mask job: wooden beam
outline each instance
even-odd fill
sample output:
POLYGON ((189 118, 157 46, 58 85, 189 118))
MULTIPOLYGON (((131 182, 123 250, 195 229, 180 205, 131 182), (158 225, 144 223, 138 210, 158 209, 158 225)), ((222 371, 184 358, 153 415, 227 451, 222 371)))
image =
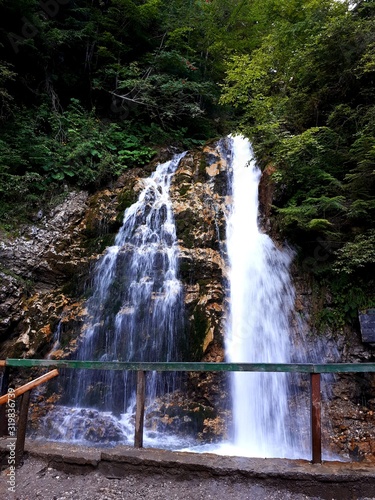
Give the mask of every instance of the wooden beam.
MULTIPOLYGON (((8 435, 8 422, 6 410, 6 405, 0 405, 0 437, 8 435)), ((9 386, 9 380, 10 368, 5 365, 3 372, 1 383, 0 392, 0 396, 7 395, 9 386)))
POLYGON ((27 390, 22 396, 20 405, 19 418, 17 428, 17 433, 15 453, 16 468, 22 465, 22 460, 24 452, 26 432, 27 426, 29 405, 30 401, 31 390, 27 390))
POLYGON ((5 367, 4 371, 3 369, 3 374, 1 383, 0 388, 0 396, 7 394, 9 385, 9 377, 10 369, 9 367, 5 367))
POLYGON ((139 448, 143 448, 143 435, 144 423, 145 401, 145 371, 138 371, 137 374, 136 407, 135 428, 134 447, 139 448))
POLYGON ((322 462, 321 430, 321 401, 320 378, 320 373, 313 373, 310 375, 311 381, 311 431, 312 453, 312 463, 314 464, 322 462))
MULTIPOLYGON (((12 397, 16 398, 17 397, 36 387, 52 378, 56 377, 59 373, 57 369, 55 369, 22 386, 16 389, 12 393, 12 397)), ((0 397, 0 405, 8 403, 9 394, 6 394, 0 397)))

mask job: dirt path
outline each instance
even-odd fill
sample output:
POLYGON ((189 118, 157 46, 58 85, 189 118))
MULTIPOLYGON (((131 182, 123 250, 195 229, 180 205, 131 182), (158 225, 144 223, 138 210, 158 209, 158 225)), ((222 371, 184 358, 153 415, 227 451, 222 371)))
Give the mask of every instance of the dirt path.
POLYGON ((141 499, 156 500, 375 500, 375 470, 372 463, 359 462, 325 462, 316 465, 306 460, 272 459, 222 456, 208 453, 200 454, 154 449, 138 449, 126 446, 105 449, 61 443, 26 440, 26 452, 23 465, 15 471, 15 491, 11 492, 8 439, 4 438, 0 440, 0 455, 2 466, 0 481, 0 500, 137 500, 141 499))
MULTIPOLYGON (((67 474, 49 467, 44 461, 28 458, 16 474, 16 494, 6 491, 6 496, 1 499, 38 500, 110 500, 114 499, 129 500, 145 499, 150 500, 263 500, 320 500, 320 497, 313 497, 302 494, 292 493, 284 489, 278 489, 264 486, 256 482, 240 482, 236 480, 232 481, 227 478, 203 478, 187 477, 182 478, 172 476, 139 474, 128 476, 122 479, 110 479, 97 472, 91 472, 85 475, 67 474)), ((0 487, 7 488, 2 475, 0 487)))

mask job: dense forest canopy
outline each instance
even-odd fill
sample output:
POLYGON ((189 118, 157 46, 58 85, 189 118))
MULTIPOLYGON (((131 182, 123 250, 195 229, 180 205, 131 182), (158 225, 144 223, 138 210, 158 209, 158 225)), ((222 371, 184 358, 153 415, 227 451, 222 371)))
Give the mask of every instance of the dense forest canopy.
POLYGON ((329 289, 333 298, 322 319, 335 325, 357 315, 357 308, 374 306, 375 216, 374 182, 375 146, 375 2, 371 0, 353 1, 317 0, 115 0, 0 0, 0 223, 2 230, 12 230, 15 223, 25 222, 44 204, 52 203, 67 190, 76 188, 95 189, 119 175, 127 168, 147 163, 159 147, 173 144, 186 149, 233 130, 241 131, 252 139, 257 158, 262 168, 269 167, 277 186, 272 216, 278 231, 296 247, 305 269, 329 289))

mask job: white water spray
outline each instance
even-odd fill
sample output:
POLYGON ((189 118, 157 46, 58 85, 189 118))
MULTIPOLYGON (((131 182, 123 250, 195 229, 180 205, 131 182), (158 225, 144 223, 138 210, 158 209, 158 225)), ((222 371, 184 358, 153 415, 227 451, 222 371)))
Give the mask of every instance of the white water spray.
MULTIPOLYGON (((97 264, 94 285, 94 293, 88 304, 88 309, 91 319, 78 352, 79 359, 121 360, 126 361, 170 361, 178 359, 178 333, 181 329, 183 300, 182 286, 178 278, 178 250, 172 205, 169 195, 169 190, 172 176, 184 154, 180 154, 170 161, 159 165, 154 173, 148 178, 143 180, 144 186, 137 201, 125 211, 122 227, 116 237, 115 246, 108 248, 103 259, 97 264)), ((86 387, 91 384, 100 382, 107 386, 103 407, 111 408, 115 400, 125 410, 134 390, 134 377, 125 372, 122 378, 107 372, 100 374, 100 380, 93 378, 92 372, 85 372, 75 386, 75 405, 83 404, 86 387)), ((161 377, 154 374, 150 385, 150 398, 153 399, 158 391, 162 391, 168 377, 161 377)))
MULTIPOLYGON (((185 153, 181 153, 166 163, 160 164, 152 175, 143 181, 143 187, 136 202, 125 211, 122 226, 113 244, 95 266, 92 286, 93 292, 87 303, 88 319, 84 329, 84 335, 76 353, 78 360, 121 361, 179 361, 184 328, 183 288, 178 276, 178 248, 172 203, 169 192, 172 177, 185 153)), ((46 425, 49 425, 48 435, 55 439, 65 439, 61 430, 65 429, 71 441, 113 442, 127 439, 132 433, 131 415, 134 407, 135 373, 95 370, 78 370, 68 376, 61 406, 50 416, 46 425)), ((153 401, 157 395, 167 393, 176 389, 178 376, 172 373, 161 374, 149 372, 147 382, 147 396, 149 401, 153 401)))
MULTIPOLYGON (((291 358, 291 348, 289 321, 294 305, 294 291, 289 278, 290 252, 279 250, 268 236, 258 229, 258 188, 260 172, 253 159, 253 153, 249 142, 241 136, 237 136, 232 139, 233 156, 232 161, 233 174, 232 185, 232 207, 227 224, 227 241, 230 270, 229 274, 230 288, 230 316, 227 328, 227 343, 226 347, 228 360, 232 362, 277 363, 289 363, 291 358)), ((233 417, 233 443, 239 454, 256 457, 291 457, 302 456, 290 426, 288 406, 288 374, 280 373, 243 373, 235 372, 232 377, 233 417)))

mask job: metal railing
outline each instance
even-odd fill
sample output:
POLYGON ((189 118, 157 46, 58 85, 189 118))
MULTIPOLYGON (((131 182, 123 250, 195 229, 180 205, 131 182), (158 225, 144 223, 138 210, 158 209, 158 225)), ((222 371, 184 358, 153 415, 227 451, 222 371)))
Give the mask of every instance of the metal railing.
POLYGON ((0 396, 8 391, 8 377, 10 367, 30 368, 34 367, 78 369, 137 371, 136 412, 134 446, 139 448, 143 446, 143 436, 145 401, 145 372, 150 371, 163 372, 167 371, 190 372, 269 372, 304 373, 310 374, 311 414, 311 435, 312 463, 321 463, 322 459, 321 432, 321 404, 320 375, 326 373, 334 374, 343 373, 375 373, 375 363, 351 364, 347 363, 325 364, 305 364, 291 363, 287 364, 275 363, 227 363, 223 362, 217 363, 193 362, 115 362, 64 360, 22 359, 8 359, 0 362, 0 367, 3 366, 5 371, 2 386, 0 390, 0 396))

